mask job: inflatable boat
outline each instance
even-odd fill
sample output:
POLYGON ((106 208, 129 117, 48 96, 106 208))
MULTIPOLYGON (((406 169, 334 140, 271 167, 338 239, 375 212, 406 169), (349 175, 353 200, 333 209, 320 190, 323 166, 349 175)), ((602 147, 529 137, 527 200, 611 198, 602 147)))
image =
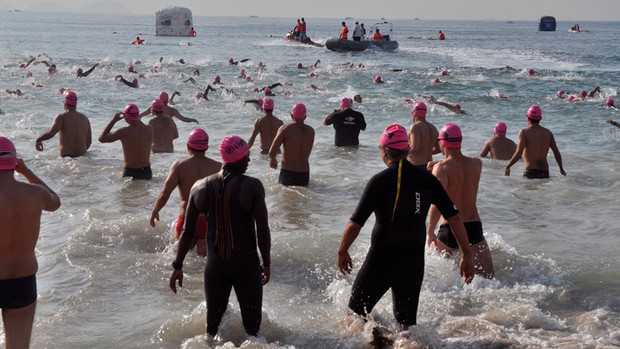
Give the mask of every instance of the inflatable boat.
POLYGON ((381 33, 385 33, 382 40, 371 40, 371 38, 367 38, 364 40, 359 41, 347 40, 349 39, 334 38, 328 39, 325 44, 328 49, 333 51, 340 52, 362 51, 370 49, 379 49, 385 51, 395 51, 399 46, 398 42, 391 39, 393 24, 388 22, 381 22, 370 26, 370 31, 371 35, 379 28, 381 33))

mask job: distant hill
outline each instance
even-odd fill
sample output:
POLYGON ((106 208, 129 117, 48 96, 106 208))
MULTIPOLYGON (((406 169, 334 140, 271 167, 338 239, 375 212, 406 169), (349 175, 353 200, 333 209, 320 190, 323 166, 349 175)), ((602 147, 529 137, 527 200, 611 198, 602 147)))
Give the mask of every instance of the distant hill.
POLYGON ((23 10, 31 12, 57 12, 61 13, 74 12, 70 8, 57 4, 53 2, 39 2, 41 3, 36 3, 24 9, 23 10))
POLYGON ((126 7, 121 4, 111 1, 99 1, 86 5, 77 10, 80 12, 89 13, 121 14, 129 14, 133 13, 126 8, 126 7))

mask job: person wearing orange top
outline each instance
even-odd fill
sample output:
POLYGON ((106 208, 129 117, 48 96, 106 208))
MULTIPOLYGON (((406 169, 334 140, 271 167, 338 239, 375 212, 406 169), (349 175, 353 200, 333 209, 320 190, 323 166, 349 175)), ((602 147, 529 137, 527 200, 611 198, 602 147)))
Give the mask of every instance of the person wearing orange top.
POLYGON ((439 40, 445 40, 445 38, 446 38, 444 33, 441 31, 439 31, 439 40))
POLYGON ((348 28, 345 22, 343 20, 342 25, 342 29, 340 37, 341 39, 345 39, 345 41, 348 37, 348 28))
POLYGON ((306 37, 306 25, 305 18, 303 17, 301 18, 300 27, 300 36, 303 37, 301 38, 306 37))
POLYGON ((196 37, 196 33, 197 34, 194 28, 192 27, 191 27, 188 33, 188 36, 191 37, 196 37))
POLYGON ((383 35, 380 32, 378 28, 377 28, 375 33, 373 37, 373 40, 379 41, 383 39, 383 35))

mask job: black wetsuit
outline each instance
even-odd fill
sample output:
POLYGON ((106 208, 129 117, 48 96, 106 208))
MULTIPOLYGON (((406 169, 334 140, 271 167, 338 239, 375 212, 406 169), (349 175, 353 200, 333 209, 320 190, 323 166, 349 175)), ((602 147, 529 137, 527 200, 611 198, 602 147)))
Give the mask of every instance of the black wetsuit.
POLYGON ((363 316, 369 313, 388 289, 392 289, 393 306, 396 319, 399 323, 408 326, 416 324, 418 301, 424 273, 424 253, 426 237, 425 221, 431 204, 436 205, 444 217, 451 217, 459 213, 440 182, 428 171, 415 167, 406 160, 402 160, 402 175, 400 192, 398 201, 395 206, 398 177, 399 162, 389 164, 388 168, 372 177, 368 183, 356 210, 351 218, 353 222, 363 225, 374 211, 376 219, 372 233, 370 249, 353 285, 349 306, 353 311, 363 316))
POLYGON ((355 146, 359 145, 359 141, 358 137, 361 130, 365 130, 366 124, 363 114, 357 111, 348 108, 341 111, 335 111, 326 117, 325 121, 325 125, 333 125, 335 132, 335 146, 355 146))
POLYGON ((243 209, 240 204, 239 199, 242 185, 247 176, 243 175, 231 175, 225 181, 220 175, 210 176, 207 185, 207 211, 208 227, 206 237, 208 250, 204 278, 207 312, 207 333, 215 336, 222 318, 226 310, 231 290, 234 287, 239 304, 244 327, 247 333, 251 335, 257 335, 260 327, 262 312, 262 297, 263 293, 260 262, 257 250, 257 241, 254 216, 243 209), (226 230, 221 223, 230 218, 230 231, 226 230), (229 233, 227 242, 223 243, 222 238, 229 233))

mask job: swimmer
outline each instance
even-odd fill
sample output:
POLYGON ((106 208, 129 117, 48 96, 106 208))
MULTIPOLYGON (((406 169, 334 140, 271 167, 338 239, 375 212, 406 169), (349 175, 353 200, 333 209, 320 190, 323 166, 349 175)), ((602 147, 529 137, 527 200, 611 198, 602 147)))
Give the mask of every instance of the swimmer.
MULTIPOLYGON (((175 117, 184 122, 193 122, 198 124, 198 120, 191 118, 186 117, 181 114, 176 108, 172 107, 174 97, 181 94, 177 91, 173 91, 171 98, 165 91, 162 91, 159 96, 159 98, 164 104, 164 115, 171 117, 175 117)), ((151 114, 151 109, 150 107, 139 115, 142 116, 140 117, 151 114)))
POLYGON ((238 65, 240 63, 244 63, 250 60, 252 60, 248 58, 237 61, 234 61, 233 58, 229 58, 228 62, 230 66, 231 65, 238 65))
POLYGON ((529 76, 539 76, 539 74, 534 70, 530 68, 531 69, 529 69, 526 71, 529 76))
POLYGON ((309 162, 309 157, 313 147, 315 135, 314 129, 310 126, 303 123, 307 116, 305 104, 298 103, 293 106, 290 114, 293 122, 279 128, 275 138, 272 143, 269 152, 270 161, 269 166, 274 169, 278 168, 277 154, 282 146, 282 157, 281 168, 278 182, 286 186, 307 186, 309 182, 310 167, 309 162))
POLYGON ((362 102, 362 96, 358 94, 356 94, 353 98, 354 101, 361 104, 362 102))
POLYGON ((178 130, 173 118, 170 117, 164 114, 164 104, 161 99, 155 99, 150 106, 152 118, 146 123, 153 128, 153 141, 151 149, 153 153, 170 153, 174 152, 174 148, 173 141, 179 137, 178 130))
MULTIPOLYGON (((150 225, 155 228, 156 222, 160 220, 159 213, 165 205, 174 189, 178 187, 179 191, 180 201, 179 212, 175 228, 174 238, 178 240, 182 234, 185 219, 185 215, 190 194, 193 184, 199 180, 219 172, 222 166, 220 162, 214 160, 206 156, 206 151, 209 147, 209 136, 203 129, 195 128, 188 136, 186 145, 189 157, 184 159, 175 161, 171 166, 163 188, 161 189, 152 211, 150 219, 150 225)), ((206 218, 203 214, 199 219, 194 236, 194 240, 191 242, 190 247, 196 246, 197 254, 201 256, 206 256, 206 243, 205 239, 206 229, 206 218)))
POLYGON ((83 71, 81 67, 77 69, 77 77, 86 77, 91 73, 93 72, 95 68, 99 65, 99 63, 95 63, 91 68, 86 71, 83 71))
POLYGON ((0 233, 0 255, 2 259, 0 270, 0 305, 4 327, 4 348, 29 348, 38 296, 36 275, 38 270, 37 258, 41 255, 35 246, 40 239, 40 232, 42 211, 55 212, 61 205, 60 197, 29 169, 23 160, 17 157, 15 146, 9 139, 0 136, 0 219, 2 226, 0 233), (27 182, 17 180, 15 173, 23 175, 27 182))
POLYGON ((379 84, 384 83, 384 82, 381 76, 379 75, 378 75, 374 77, 373 81, 375 84, 379 84))
POLYGON ((195 85, 196 85, 196 81, 193 77, 189 77, 188 79, 182 81, 185 82, 190 82, 194 84, 195 85))
POLYGON ((221 81, 221 77, 218 75, 216 75, 212 84, 215 85, 222 84, 221 81))
POLYGON ((6 89, 5 92, 9 94, 17 95, 18 96, 22 96, 23 94, 23 92, 18 88, 14 89, 6 89))
POLYGON ((31 57, 27 63, 20 63, 19 67, 22 69, 24 69, 31 65, 36 59, 36 57, 31 57))
POLYGON ((486 157, 490 153, 492 159, 503 160, 510 160, 517 149, 516 143, 506 136, 507 127, 505 123, 500 121, 496 125, 494 128, 494 136, 488 139, 480 152, 480 157, 486 157))
POLYGON ((253 104, 257 110, 262 111, 263 101, 263 99, 260 98, 256 99, 245 100, 243 105, 248 104, 253 104))
MULTIPOLYGON (((433 166, 432 172, 442 184, 456 207, 458 207, 459 215, 465 227, 467 238, 473 252, 475 273, 489 279, 494 278, 494 271, 492 259, 488 244, 483 235, 482 225, 477 206, 477 197, 482 168, 482 163, 480 159, 466 156, 461 152, 462 134, 460 128, 454 124, 447 124, 439 131, 439 136, 442 152, 445 156, 445 160, 440 161, 433 166)), ((458 240, 454 235, 447 221, 444 217, 436 235, 434 231, 441 216, 437 207, 433 205, 430 210, 427 234, 427 245, 452 255, 459 246, 458 240)))
POLYGON ((185 64, 186 62, 185 63, 184 59, 180 58, 182 59, 177 60, 177 62, 181 64, 185 64))
POLYGON ((360 131, 365 131, 367 125, 365 121, 364 115, 360 112, 352 109, 352 99, 345 97, 340 100, 340 109, 336 110, 328 115, 323 121, 323 125, 327 126, 332 125, 335 131, 335 146, 339 147, 346 146, 353 146, 357 147, 359 144, 359 135, 360 131))
POLYGON ((46 61, 39 61, 41 62, 36 62, 33 64, 44 64, 47 68, 48 66, 48 74, 53 74, 57 72, 57 68, 55 64, 51 64, 46 61))
POLYGON ((566 97, 566 92, 563 90, 558 90, 560 91, 556 92, 556 97, 560 98, 561 99, 567 98, 566 97))
POLYGON ((84 155, 92 144, 92 133, 89 119, 83 114, 77 111, 78 98, 76 92, 68 92, 64 98, 64 111, 58 114, 54 119, 50 128, 38 137, 35 142, 35 147, 37 151, 44 151, 43 141, 53 138, 59 132, 59 151, 61 157, 78 157, 84 155))
POLYGON ((532 179, 549 178, 549 166, 547 160, 548 151, 551 149, 558 165, 562 176, 566 176, 562 163, 562 158, 551 131, 539 125, 542 115, 542 110, 537 104, 533 104, 528 110, 526 115, 528 127, 519 131, 517 149, 505 169, 505 176, 510 176, 510 167, 516 163, 523 156, 525 171, 523 176, 532 179))
POLYGON ((606 101, 606 108, 611 108, 616 109, 615 103, 613 98, 608 98, 606 101))
POLYGON ((449 109, 451 111, 456 114, 463 114, 467 115, 467 113, 461 108, 460 104, 457 103, 453 104, 441 101, 438 101, 434 96, 430 95, 426 96, 418 94, 420 96, 426 99, 430 103, 439 105, 449 109))
POLYGON ((115 113, 112 119, 104 129, 99 138, 100 143, 111 143, 119 140, 121 141, 124 158, 124 164, 123 177, 132 177, 132 180, 150 180, 152 176, 150 160, 151 149, 154 137, 154 131, 152 126, 144 124, 140 119, 140 115, 139 108, 134 104, 128 104, 123 111, 115 113), (115 124, 124 118, 128 125, 111 132, 115 124))
POLYGON ((132 45, 141 45, 143 44, 145 40, 140 38, 139 35, 132 43, 132 45))
POLYGON ((200 71, 201 70, 197 69, 193 71, 192 75, 196 76, 200 76, 200 71))
POLYGON ((298 63, 297 66, 298 69, 312 69, 317 68, 320 63, 321 63, 320 59, 316 59, 318 60, 313 64, 308 67, 303 66, 303 64, 302 63, 298 63))
POLYGON ((241 69, 240 72, 240 74, 236 77, 245 79, 247 75, 246 76, 246 72, 245 69, 241 69))
POLYGON ((252 147, 256 137, 260 135, 260 154, 268 154, 270 148, 278 130, 283 125, 283 121, 273 115, 273 112, 275 104, 271 98, 266 98, 262 103, 261 108, 265 114, 254 122, 252 133, 248 141, 248 147, 252 147))
POLYGON ((414 106, 411 111, 412 118, 414 123, 410 128, 407 134, 410 151, 406 159, 413 165, 423 169, 427 169, 427 164, 432 161, 432 156, 441 152, 440 145, 439 145, 437 128, 431 123, 426 120, 427 110, 427 105, 423 102, 417 102, 414 106))
POLYGON ((133 88, 139 88, 138 79, 135 78, 130 82, 123 77, 122 75, 117 75, 115 78, 116 81, 119 81, 123 83, 127 86, 133 88))

